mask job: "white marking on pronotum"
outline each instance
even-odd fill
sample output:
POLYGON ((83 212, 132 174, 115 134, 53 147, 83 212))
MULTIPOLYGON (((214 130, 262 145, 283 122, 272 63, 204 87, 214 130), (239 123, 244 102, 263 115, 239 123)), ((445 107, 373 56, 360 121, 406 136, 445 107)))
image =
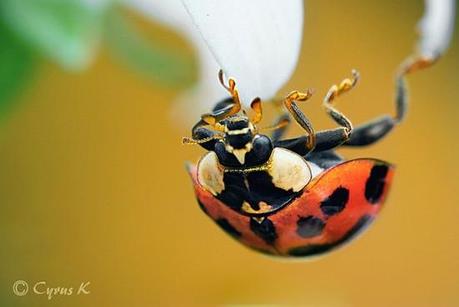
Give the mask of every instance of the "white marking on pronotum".
POLYGON ((285 190, 293 190, 295 193, 301 190, 309 183, 312 178, 312 172, 308 163, 299 155, 289 150, 282 148, 274 148, 270 161, 270 167, 268 171, 271 176, 274 185, 285 190))
POLYGON ((226 133, 229 135, 235 135, 246 134, 251 130, 248 128, 249 127, 237 130, 228 130, 226 133))
POLYGON ((199 184, 214 195, 220 194, 225 188, 223 177, 223 167, 219 164, 217 156, 215 152, 209 152, 203 157, 202 157, 198 164, 197 172, 198 176, 198 180, 199 184))

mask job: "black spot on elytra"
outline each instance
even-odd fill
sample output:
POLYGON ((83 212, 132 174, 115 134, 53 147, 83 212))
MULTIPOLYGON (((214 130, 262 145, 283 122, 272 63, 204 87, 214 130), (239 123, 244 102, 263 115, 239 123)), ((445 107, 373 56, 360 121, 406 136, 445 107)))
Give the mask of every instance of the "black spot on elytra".
POLYGON ((260 223, 256 221, 253 217, 250 221, 250 228, 255 234, 261 238, 268 244, 272 245, 277 238, 277 235, 275 227, 271 220, 270 221, 267 217, 260 223))
POLYGON ((372 221, 374 217, 367 215, 365 215, 360 218, 352 228, 340 239, 335 242, 327 244, 322 244, 320 245, 316 244, 312 244, 293 248, 288 251, 288 254, 292 256, 298 257, 316 255, 327 252, 349 241, 355 237, 359 233, 367 227, 372 221))
POLYGON ((304 238, 308 238, 316 236, 322 233, 323 230, 325 226, 325 223, 319 218, 312 216, 309 216, 305 217, 300 217, 297 222, 297 231, 298 235, 304 238))
POLYGON ((328 198, 321 202, 321 203, 320 207, 323 213, 330 216, 336 214, 340 212, 344 209, 349 198, 349 190, 343 187, 338 187, 328 198))
POLYGON ((239 238, 241 237, 241 233, 232 226, 228 221, 228 220, 221 218, 223 219, 220 219, 216 220, 216 223, 226 232, 230 235, 235 238, 239 238))
POLYGON ((384 190, 385 183, 385 179, 387 175, 388 171, 388 165, 378 164, 380 165, 374 165, 371 170, 370 175, 366 182, 365 189, 365 196, 368 201, 372 204, 377 204, 380 199, 384 190))

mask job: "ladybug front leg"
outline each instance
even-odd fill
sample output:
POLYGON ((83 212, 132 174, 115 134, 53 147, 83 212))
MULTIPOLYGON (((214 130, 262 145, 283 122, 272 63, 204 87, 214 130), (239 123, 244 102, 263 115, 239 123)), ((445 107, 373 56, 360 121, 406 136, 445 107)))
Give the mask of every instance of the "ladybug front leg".
POLYGON ((387 115, 378 118, 354 128, 349 140, 344 143, 345 146, 364 146, 369 145, 379 140, 389 133, 393 128, 403 120, 406 114, 408 101, 405 77, 408 74, 429 66, 436 62, 437 57, 429 58, 425 58, 420 56, 416 56, 409 59, 402 64, 396 77, 396 93, 395 97, 396 113, 394 117, 387 115))
POLYGON ((201 119, 192 129, 192 137, 183 137, 182 142, 184 144, 197 144, 209 151, 213 151, 216 143, 219 139, 223 138, 223 134, 219 132, 214 131, 206 127, 207 123, 201 119))
POLYGON ((237 113, 241 110, 241 104, 238 91, 236 87, 236 83, 234 79, 230 78, 228 80, 228 85, 225 84, 223 77, 223 72, 221 69, 218 74, 218 77, 221 84, 229 93, 231 96, 231 98, 226 99, 216 105, 216 106, 211 113, 203 114, 201 117, 203 121, 217 129, 218 127, 218 123, 222 120, 228 117, 237 113))

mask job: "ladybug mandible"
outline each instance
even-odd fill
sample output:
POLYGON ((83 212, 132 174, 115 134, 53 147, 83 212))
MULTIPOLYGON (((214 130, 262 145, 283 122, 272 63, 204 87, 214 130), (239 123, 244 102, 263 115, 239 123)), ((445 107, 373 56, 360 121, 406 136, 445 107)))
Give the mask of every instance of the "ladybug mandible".
POLYGON ((404 76, 408 73, 432 63, 421 57, 403 64, 396 78, 396 117, 386 115, 356 127, 333 104, 335 98, 355 87, 360 75, 354 69, 352 78, 345 79, 339 84, 331 87, 323 101, 326 112, 339 126, 338 128, 315 132, 309 120, 295 102, 305 101, 311 97, 311 90, 304 93, 293 91, 283 101, 286 112, 281 114, 273 126, 265 129, 273 131, 270 136, 261 133, 257 126, 262 118, 261 100, 257 97, 251 102, 252 116, 248 116, 241 106, 235 81, 231 77, 226 85, 221 70, 218 78, 231 96, 217 104, 211 113, 204 114, 192 129, 192 138, 184 138, 183 143, 198 144, 208 151, 200 160, 197 166, 189 165, 188 170, 191 176, 198 202, 202 210, 225 231, 244 245, 266 254, 291 257, 305 257, 325 253, 349 241, 370 224, 381 210, 392 180, 394 168, 390 163, 378 159, 364 158, 346 161, 333 150, 340 146, 366 146, 378 141, 393 129, 404 117, 407 104, 404 76), (292 118, 305 130, 306 135, 290 139, 281 139, 292 118))

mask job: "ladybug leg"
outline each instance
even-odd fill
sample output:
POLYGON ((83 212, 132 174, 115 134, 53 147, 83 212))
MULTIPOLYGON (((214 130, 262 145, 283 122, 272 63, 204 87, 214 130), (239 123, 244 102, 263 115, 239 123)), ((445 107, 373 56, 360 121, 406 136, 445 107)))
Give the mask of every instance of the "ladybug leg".
POLYGON ((288 149, 302 156, 306 155, 313 152, 320 152, 332 149, 341 145, 348 140, 348 134, 346 133, 344 128, 338 128, 334 129, 326 130, 316 132, 315 136, 316 138, 315 148, 311 151, 307 146, 304 145, 308 143, 308 136, 303 136, 296 138, 273 141, 274 147, 280 147, 288 149))
POLYGON ((343 143, 349 138, 352 130, 353 130, 353 126, 351 122, 343 113, 338 110, 333 106, 333 102, 336 98, 352 89, 357 83, 359 79, 359 74, 355 69, 352 72, 353 77, 344 79, 339 85, 334 85, 330 88, 323 101, 323 105, 326 110, 327 114, 337 123, 342 127, 332 130, 326 131, 322 134, 326 138, 331 138, 336 139, 336 136, 340 136, 341 139, 343 139, 343 143))
POLYGON ((349 136, 345 128, 340 127, 335 129, 325 130, 316 132, 316 144, 313 151, 309 150, 305 145, 307 142, 308 136, 303 136, 293 139, 279 140, 273 143, 275 147, 282 147, 290 150, 295 152, 300 155, 304 156, 311 153, 321 152, 336 148, 337 147, 344 144, 349 138, 349 136))
MULTIPOLYGON (((359 75, 357 71, 353 70, 353 77, 349 79, 345 79, 338 85, 333 85, 328 92, 324 99, 323 104, 327 112, 335 122, 339 124, 341 127, 333 129, 321 131, 297 138, 285 140, 275 140, 274 144, 278 147, 283 147, 291 150, 303 156, 313 151, 316 152, 325 151, 340 146, 348 140, 353 129, 353 125, 347 117, 333 106, 333 102, 337 97, 350 90, 355 86, 359 78, 359 75), (313 142, 314 146, 306 146, 303 144, 309 144, 313 142)), ((295 114, 299 117, 295 112, 296 103, 286 107, 296 119, 295 114)), ((287 97, 286 102, 289 96, 294 99, 296 98, 294 91, 287 97)))
POLYGON ((385 115, 363 124, 355 127, 348 141, 347 141, 342 145, 349 146, 364 146, 369 145, 379 140, 389 133, 392 129, 404 119, 406 114, 408 102, 405 77, 408 74, 427 67, 435 63, 437 57, 432 58, 418 57, 413 57, 405 61, 400 67, 399 71, 396 76, 396 94, 395 96, 396 112, 395 116, 385 115))
POLYGON ((349 131, 343 127, 333 129, 320 131, 316 133, 316 147, 314 148, 314 152, 320 152, 332 149, 337 147, 345 143, 349 138, 349 131))
POLYGON ((252 109, 254 113, 250 120, 253 124, 257 124, 261 121, 262 117, 262 112, 261 99, 258 97, 257 97, 251 101, 251 109, 252 109))
POLYGON ((376 119, 358 126, 353 130, 352 134, 349 139, 342 146, 364 146, 369 145, 381 139, 393 129, 396 125, 396 121, 389 115, 385 115, 376 119))
POLYGON ((310 152, 312 151, 306 146, 309 142, 309 137, 307 136, 302 136, 296 138, 280 140, 273 142, 273 146, 276 147, 280 147, 288 149, 302 156, 304 156, 310 152))
POLYGON ((219 139, 223 138, 223 134, 214 131, 204 126, 209 125, 205 121, 201 120, 193 126, 192 131, 192 137, 183 137, 182 142, 184 144, 198 144, 205 149, 209 151, 213 151, 216 143, 219 139))
POLYGON ((219 122, 224 119, 239 112, 241 109, 241 105, 237 88, 235 80, 231 78, 228 79, 228 86, 224 81, 223 76, 223 72, 224 71, 220 70, 218 75, 221 85, 228 91, 231 96, 232 97, 228 98, 217 104, 213 111, 210 113, 202 114, 201 118, 204 122, 218 130, 222 130, 223 128, 219 126, 219 122))
MULTIPOLYGON (((358 73, 353 70, 353 79, 346 79, 341 82, 339 86, 332 86, 325 97, 324 102, 324 106, 330 116, 343 127, 322 131, 315 133, 312 129, 308 120, 293 101, 298 99, 299 92, 293 92, 288 95, 284 102, 285 105, 296 120, 305 130, 309 132, 308 135, 292 139, 283 140, 279 140, 284 131, 275 131, 273 142, 275 147, 283 147, 295 152, 300 155, 304 156, 311 152, 328 150, 336 147, 342 144, 348 140, 352 127, 352 123, 339 111, 333 107, 332 102, 335 98, 354 87, 358 79, 358 73), (308 124, 311 129, 311 132, 308 131, 308 124)), ((289 121, 288 115, 284 121, 289 121)), ((307 94, 311 95, 310 90, 307 94)))
POLYGON ((224 99, 223 99, 217 103, 215 105, 212 110, 212 113, 216 115, 220 114, 218 113, 226 112, 233 107, 234 103, 232 97, 228 97, 224 99))
MULTIPOLYGON (((349 79, 345 79, 338 85, 333 85, 324 98, 323 105, 325 107, 326 111, 333 120, 341 126, 341 127, 333 129, 316 132, 316 145, 313 152, 320 152, 332 149, 341 145, 348 141, 353 130, 353 126, 350 120, 342 113, 333 106, 333 101, 339 96, 352 89, 357 84, 359 77, 357 70, 352 70, 353 77, 349 79)), ((302 152, 303 156, 306 153, 302 152)))
POLYGON ((305 101, 309 99, 312 95, 312 91, 310 89, 305 93, 303 93, 296 91, 291 92, 284 100, 284 105, 289 112, 293 117, 298 124, 308 133, 307 137, 302 139, 306 141, 305 146, 308 151, 313 150, 316 144, 316 139, 314 130, 309 120, 299 108, 295 101, 305 101))

